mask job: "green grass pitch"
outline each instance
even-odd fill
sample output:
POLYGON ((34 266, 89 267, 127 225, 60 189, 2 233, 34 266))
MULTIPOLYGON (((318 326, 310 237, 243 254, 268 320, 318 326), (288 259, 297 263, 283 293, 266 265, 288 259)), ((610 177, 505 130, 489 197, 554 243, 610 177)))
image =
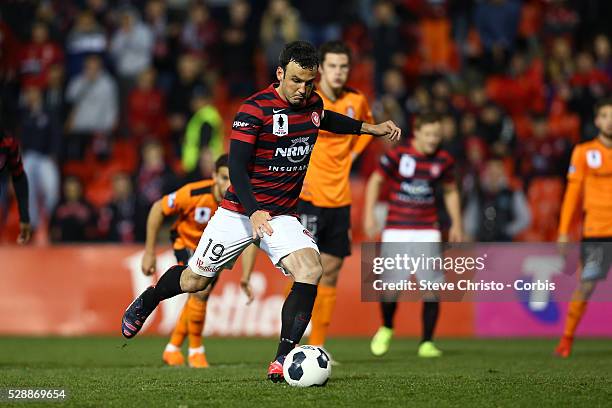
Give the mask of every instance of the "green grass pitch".
MULTIPOLYGON (((333 367, 331 379, 326 387, 302 389, 271 383, 265 380, 266 369, 277 344, 274 339, 205 339, 211 368, 202 370, 164 367, 161 361, 161 351, 166 342, 165 338, 143 336, 126 342, 119 338, 92 337, 76 338, 0 338, 0 388, 18 387, 67 388, 70 397, 64 402, 46 404, 54 406, 97 407, 101 406, 134 407, 198 407, 202 406, 299 407, 305 406, 390 407, 451 406, 476 407, 612 406, 612 340, 578 339, 573 357, 562 361, 551 356, 555 341, 540 339, 532 340, 510 339, 499 340, 441 339, 437 343, 445 352, 445 356, 435 360, 420 360, 415 354, 417 343, 415 339, 396 339, 387 355, 378 359, 369 354, 368 339, 331 339, 327 347, 341 364, 333 367)), ((12 405, 23 407, 43 406, 39 403, 27 402, 12 405)), ((0 407, 11 406, 5 401, 0 401, 0 407)))

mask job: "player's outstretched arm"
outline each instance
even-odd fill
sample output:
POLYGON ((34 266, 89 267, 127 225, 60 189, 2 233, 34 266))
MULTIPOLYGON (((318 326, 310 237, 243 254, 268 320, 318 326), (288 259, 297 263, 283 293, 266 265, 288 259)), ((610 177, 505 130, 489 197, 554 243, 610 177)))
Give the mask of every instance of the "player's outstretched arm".
POLYGON ((374 211, 375 205, 380 194, 381 187, 384 181, 383 176, 375 170, 371 175, 367 182, 364 207, 364 223, 363 227, 367 238, 371 239, 378 233, 378 225, 377 227, 374 211))
POLYGON ((250 282, 250 277, 254 268, 255 262, 256 260, 258 247, 254 244, 251 244, 243 251, 242 256, 242 271, 243 271, 240 283, 241 288, 247 297, 248 299, 247 304, 249 304, 253 301, 254 297, 251 287, 250 282))
POLYGON ((386 137, 392 141, 396 141, 400 139, 401 135, 401 131, 399 127, 397 127, 393 121, 387 121, 380 124, 374 125, 359 121, 333 111, 325 110, 321 123, 320 128, 327 131, 338 134, 347 134, 351 135, 356 134, 369 134, 378 137, 386 137))
POLYGON ((268 221, 272 219, 267 211, 260 210, 259 205, 254 195, 248 171, 248 164, 251 160, 253 153, 254 145, 239 140, 233 139, 230 144, 229 165, 230 180, 232 185, 241 204, 244 208, 251 221, 253 232, 253 240, 258 237, 263 238, 264 233, 271 235, 273 231, 268 221))
POLYGON ((145 251, 141 263, 141 271, 147 276, 154 274, 156 270, 156 263, 155 246, 159 232, 165 217, 164 216, 162 208, 162 200, 160 199, 154 203, 149 212, 147 220, 146 232, 145 251))

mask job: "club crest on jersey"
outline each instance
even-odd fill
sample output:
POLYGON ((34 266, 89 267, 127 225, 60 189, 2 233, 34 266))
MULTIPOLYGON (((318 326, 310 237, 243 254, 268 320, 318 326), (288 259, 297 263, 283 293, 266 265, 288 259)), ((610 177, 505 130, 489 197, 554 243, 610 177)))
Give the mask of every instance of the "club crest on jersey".
POLYGON ((598 150, 588 150, 586 153, 587 163, 589 167, 594 169, 598 168, 602 166, 602 159, 601 152, 598 150))
POLYGON ((354 119, 355 117, 355 111, 353 107, 352 106, 348 106, 346 110, 346 116, 350 116, 349 117, 354 119))
POLYGON ((318 128, 320 125, 320 118, 319 114, 315 111, 313 113, 312 111, 311 117, 313 124, 318 128))
POLYGON ((441 168, 439 164, 432 164, 430 171, 432 177, 437 177, 439 176, 441 172, 441 168))
POLYGON ((285 136, 289 133, 288 130, 289 123, 288 122, 288 114, 273 114, 273 134, 277 136, 285 136))

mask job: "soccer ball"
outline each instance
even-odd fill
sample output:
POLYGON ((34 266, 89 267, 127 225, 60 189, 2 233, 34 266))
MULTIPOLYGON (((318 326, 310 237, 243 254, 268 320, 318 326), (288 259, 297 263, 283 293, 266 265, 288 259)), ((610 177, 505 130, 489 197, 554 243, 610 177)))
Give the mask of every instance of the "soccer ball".
POLYGON ((329 356, 322 348, 308 345, 303 345, 293 349, 286 357, 283 366, 283 372, 285 380, 289 385, 298 387, 321 386, 325 386, 331 373, 331 364, 329 356))

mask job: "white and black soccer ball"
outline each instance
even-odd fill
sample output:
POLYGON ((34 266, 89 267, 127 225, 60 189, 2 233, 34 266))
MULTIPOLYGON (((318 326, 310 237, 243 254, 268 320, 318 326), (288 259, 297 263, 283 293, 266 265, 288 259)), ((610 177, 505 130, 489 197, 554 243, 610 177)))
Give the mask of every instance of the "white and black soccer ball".
POLYGON ((326 385, 331 373, 331 362, 329 356, 322 348, 308 345, 303 345, 293 349, 286 357, 283 366, 284 379, 289 385, 298 387, 321 386, 326 385))

